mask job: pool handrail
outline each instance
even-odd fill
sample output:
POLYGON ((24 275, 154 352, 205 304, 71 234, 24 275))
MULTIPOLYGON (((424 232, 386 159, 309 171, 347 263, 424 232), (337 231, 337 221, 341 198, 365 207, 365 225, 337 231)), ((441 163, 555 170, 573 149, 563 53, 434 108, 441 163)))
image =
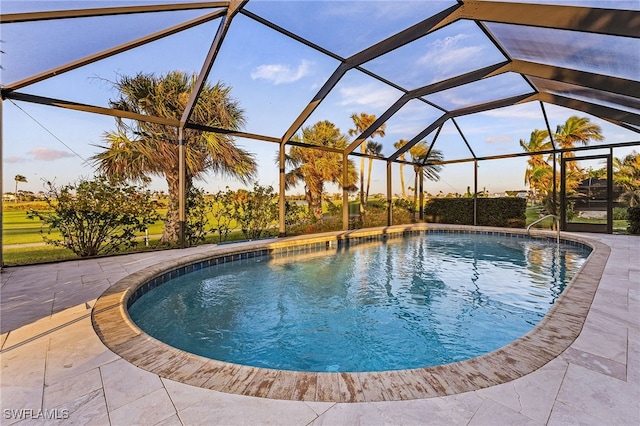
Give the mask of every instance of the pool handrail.
POLYGON ((555 222, 559 222, 557 224, 557 242, 559 245, 560 238, 560 234, 559 217, 556 215, 552 214, 548 214, 536 220, 527 226, 526 231, 528 235, 530 235, 530 231, 531 227, 532 227, 538 223, 548 218, 553 218, 555 222))

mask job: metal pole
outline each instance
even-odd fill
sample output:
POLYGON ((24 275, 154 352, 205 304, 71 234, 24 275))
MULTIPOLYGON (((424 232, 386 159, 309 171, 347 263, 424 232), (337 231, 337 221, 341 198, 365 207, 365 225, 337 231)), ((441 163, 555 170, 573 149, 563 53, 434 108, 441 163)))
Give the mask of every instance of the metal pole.
POLYGON ((553 205, 551 214, 557 215, 557 182, 556 184, 557 169, 556 152, 554 152, 553 155, 553 190, 552 199, 553 205))
POLYGON ((419 178, 419 189, 420 193, 419 200, 419 220, 424 222, 424 180, 423 167, 420 167, 419 170, 420 175, 419 178))
POLYGON ((609 154, 607 158, 607 233, 612 234, 613 232, 613 168, 613 148, 610 148, 609 154))
POLYGON ((473 225, 477 227, 477 204, 478 182, 478 161, 474 159, 474 189, 473 210, 473 225))
MULTIPOLYGON (((3 103, 4 101, 2 97, 0 97, 0 188, 3 188, 3 128, 3 103)), ((3 200, 2 193, 5 191, 1 190, 0 193, 0 225, 2 228, 0 231, 0 270, 4 266, 3 249, 3 231, 4 227, 3 222, 3 200)))
MULTIPOLYGON (((563 153, 561 151, 560 156, 561 167, 560 174, 560 205, 560 230, 566 230, 567 225, 566 208, 566 169, 566 164, 563 153)), ((555 174, 554 176, 554 196, 555 194, 555 174)), ((555 208, 555 195, 554 197, 554 210, 555 208)))
POLYGON ((186 241, 185 236, 186 232, 186 161, 184 137, 183 132, 183 127, 178 127, 179 163, 179 240, 180 248, 186 248, 186 241))
POLYGON ((392 161, 387 161, 387 226, 391 226, 393 224, 392 201, 392 161))
POLYGON ((282 237, 286 236, 285 217, 286 213, 285 208, 286 199, 285 201, 285 148, 286 148, 284 144, 280 144, 279 157, 279 236, 282 237))
POLYGON ((348 154, 345 152, 343 152, 343 162, 342 166, 343 170, 343 193, 342 200, 343 198, 342 215, 342 220, 343 224, 342 229, 346 232, 349 228, 349 203, 347 186, 348 178, 348 154))

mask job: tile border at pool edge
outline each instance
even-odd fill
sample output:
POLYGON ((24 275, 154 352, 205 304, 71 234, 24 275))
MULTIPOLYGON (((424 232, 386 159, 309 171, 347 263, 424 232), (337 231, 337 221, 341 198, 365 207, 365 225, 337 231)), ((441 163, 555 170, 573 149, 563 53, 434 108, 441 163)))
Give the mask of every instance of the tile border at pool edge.
MULTIPOLYGON (((209 253, 186 256, 148 268, 120 280, 101 295, 92 311, 92 323, 95 331, 106 346, 124 359, 139 367, 165 378, 200 387, 229 393, 286 400, 336 402, 393 401, 436 397, 467 392, 507 382, 531 373, 555 358, 571 345, 580 332, 599 283, 611 249, 603 243, 572 234, 562 234, 562 238, 589 246, 593 249, 588 259, 539 324, 526 335, 495 351, 469 360, 427 368, 369 373, 311 373, 268 369, 245 366, 213 360, 189 353, 167 345, 147 335, 131 321, 126 308, 128 300, 138 288, 171 270, 180 268, 215 257, 236 255, 245 252, 353 238, 367 237, 389 233, 432 230, 506 234, 527 234, 524 230, 512 229, 430 224, 419 224, 411 226, 398 226, 288 238, 215 246, 209 253)), ((531 234, 536 237, 555 238, 555 232, 536 231, 531 234)))

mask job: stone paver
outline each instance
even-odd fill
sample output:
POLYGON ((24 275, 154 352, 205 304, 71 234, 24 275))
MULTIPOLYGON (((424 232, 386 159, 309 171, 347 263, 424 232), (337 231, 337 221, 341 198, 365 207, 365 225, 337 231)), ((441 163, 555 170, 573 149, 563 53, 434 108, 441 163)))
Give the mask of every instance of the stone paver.
POLYGON ((88 313, 100 294, 119 279, 145 267, 191 253, 200 253, 211 249, 205 246, 181 251, 156 252, 56 264, 10 268, 2 271, 0 357, 0 413, 3 424, 27 424, 64 423, 101 425, 158 424, 167 425, 224 424, 331 425, 341 424, 531 425, 640 425, 640 237, 595 235, 587 236, 611 246, 611 253, 581 334, 565 352, 533 373, 500 385, 455 395, 416 400, 350 403, 287 401, 230 394, 188 385, 160 377, 134 366, 107 349, 94 332, 88 313))

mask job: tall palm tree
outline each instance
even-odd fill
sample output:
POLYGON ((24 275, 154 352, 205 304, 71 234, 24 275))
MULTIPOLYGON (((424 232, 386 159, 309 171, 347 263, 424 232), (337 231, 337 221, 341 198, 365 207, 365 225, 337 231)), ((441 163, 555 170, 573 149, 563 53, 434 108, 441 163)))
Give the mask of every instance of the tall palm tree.
MULTIPOLYGON (((179 240, 179 170, 178 133, 176 128, 149 122, 134 122, 117 118, 115 130, 107 132, 104 137, 106 145, 101 147, 103 151, 92 157, 99 171, 109 176, 117 176, 136 181, 148 181, 151 176, 165 177, 168 187, 168 210, 161 242, 173 243, 179 240)), ((198 80, 196 74, 189 75, 180 71, 174 71, 160 76, 140 73, 133 77, 122 76, 114 85, 119 92, 119 98, 109 102, 112 108, 158 117, 180 119, 198 80)), ((209 172, 236 178, 246 183, 251 181, 257 170, 256 162, 252 154, 236 146, 232 137, 219 133, 213 133, 184 128, 183 135, 186 154, 186 188, 188 194, 194 179, 202 178, 209 172)), ((244 123, 244 112, 230 96, 231 87, 219 83, 215 85, 205 84, 189 120, 195 124, 238 131, 244 123)))
MULTIPOLYGON (((339 153, 297 146, 292 146, 286 156, 286 163, 294 169, 285 174, 285 181, 286 189, 300 182, 305 182, 305 198, 309 206, 309 215, 315 219, 322 219, 322 199, 325 182, 332 182, 349 189, 354 189, 357 175, 353 161, 348 160, 348 181, 343 183, 342 157, 339 153)), ((343 149, 347 146, 347 139, 333 123, 325 120, 318 122, 312 126, 303 128, 301 136, 297 135, 294 140, 308 144, 343 149)))
MULTIPOLYGON (((586 117, 570 116, 563 125, 558 125, 554 135, 554 139, 562 149, 573 149, 576 144, 588 145, 590 141, 602 141, 604 138, 601 133, 601 127, 593 123, 586 117)), ((567 163, 567 172, 576 172, 579 167, 577 162, 573 161, 567 163)), ((564 158, 568 158, 576 156, 572 151, 568 151, 563 154, 564 158)))
MULTIPOLYGON (((380 157, 383 148, 382 144, 372 141, 367 142, 366 152, 371 155, 378 157, 380 157)), ((368 203, 370 185, 372 170, 373 158, 369 157, 368 171, 367 182, 365 198, 365 204, 368 203)))
POLYGON ((14 201, 17 205, 18 201, 18 182, 27 183, 27 180, 25 176, 18 174, 14 176, 15 184, 15 199, 14 201))
MULTIPOLYGON (((551 167, 544 159, 542 154, 532 154, 527 161, 528 165, 526 169, 524 179, 526 184, 528 184, 534 199, 542 195, 551 189, 543 186, 553 182, 546 173, 552 171, 551 167)), ((552 149, 552 146, 548 131, 535 129, 531 134, 528 143, 520 138, 520 146, 527 152, 533 153, 552 149)))
MULTIPOLYGON (((352 114, 351 118, 354 123, 354 128, 349 130, 348 132, 350 136, 357 136, 361 134, 375 122, 376 116, 362 112, 359 114, 352 114)), ((364 157, 361 157, 360 170, 360 213, 364 215, 365 209, 364 180, 364 175, 365 161, 364 157)), ((371 134, 372 138, 378 135, 383 138, 385 135, 386 124, 383 124, 371 134)), ((364 142, 360 145, 362 154, 366 153, 367 143, 364 142)))
POLYGON ((414 173, 414 206, 417 205, 418 199, 418 179, 421 168, 424 177, 433 181, 437 181, 441 178, 439 174, 442 169, 442 166, 438 164, 432 164, 443 161, 443 154, 440 150, 433 149, 429 153, 429 148, 426 143, 427 142, 422 141, 412 147, 408 151, 413 163, 414 173), (430 163, 422 166, 423 163, 430 163))
MULTIPOLYGON (((399 168, 399 173, 401 185, 401 190, 402 198, 405 199, 406 197, 406 191, 405 186, 404 175, 403 171, 404 165, 403 163, 400 163, 399 168)), ((406 145, 408 141, 404 139, 401 139, 394 143, 394 148, 399 149, 406 145)), ((398 157, 398 159, 404 161, 406 157, 405 156, 405 152, 398 157)))
MULTIPOLYGON (((600 126, 591 122, 589 118, 585 117, 572 116, 567 119, 565 123, 557 126, 556 131, 553 136, 554 139, 560 148, 571 150, 578 144, 584 145, 588 145, 590 141, 600 141, 605 139, 602 135, 600 126)), ((580 168, 578 162, 574 161, 566 162, 565 185, 565 190, 567 194, 571 194, 576 191, 580 183, 586 176, 585 171, 580 168)), ((575 156, 572 151, 566 151, 562 154, 564 158, 570 158, 575 156)))
MULTIPOLYGON (((567 120, 563 125, 558 125, 554 135, 554 139, 562 149, 572 149, 579 143, 586 146, 591 141, 602 141, 604 138, 601 133, 601 128, 596 124, 590 122, 589 118, 585 117, 571 116, 567 120)), ((568 152, 566 156, 572 156, 572 152, 568 152)))

